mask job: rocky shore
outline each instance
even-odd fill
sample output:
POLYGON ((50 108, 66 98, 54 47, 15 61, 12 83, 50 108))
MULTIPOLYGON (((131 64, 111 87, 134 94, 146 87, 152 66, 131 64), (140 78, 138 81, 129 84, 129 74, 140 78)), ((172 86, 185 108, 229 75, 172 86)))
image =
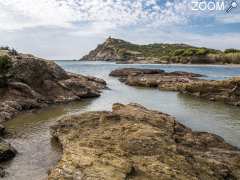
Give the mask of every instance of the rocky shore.
POLYGON ((37 58, 31 55, 19 54, 15 56, 9 56, 9 60, 11 65, 7 73, 8 75, 7 84, 3 87, 0 88, 0 122, 13 118, 17 114, 22 111, 30 110, 39 108, 44 107, 50 104, 63 103, 76 100, 80 100, 82 98, 95 97, 99 96, 102 89, 106 87, 106 82, 100 79, 94 77, 90 77, 69 73, 64 70, 53 61, 48 61, 43 59, 37 58))
POLYGON ((61 144, 63 149, 63 155, 57 166, 49 172, 48 180, 69 179, 96 179, 115 180, 136 179, 140 180, 151 179, 165 180, 178 179, 209 179, 213 180, 228 179, 240 179, 240 150, 228 144, 221 138, 213 134, 202 132, 195 132, 176 121, 173 117, 163 113, 146 109, 140 105, 134 104, 125 105, 119 104, 114 104, 112 112, 89 112, 74 116, 68 116, 59 121, 57 125, 53 126, 51 131, 54 138, 57 138, 61 144))
MULTIPOLYGON (((93 77, 91 77, 69 73, 64 70, 54 62, 38 58, 31 55, 21 54, 16 52, 14 55, 6 50, 4 55, 0 55, 0 123, 11 119, 21 112, 46 107, 49 105, 59 103, 64 103, 76 100, 79 100, 83 98, 96 97, 100 96, 101 90, 106 87, 106 81, 93 77)), ((10 159, 15 156, 16 152, 8 143, 1 139, 0 142, 0 162, 10 159)), ((0 135, 4 135, 5 128, 0 124, 0 135)))
POLYGON ((185 84, 179 84, 177 88, 181 93, 183 93, 202 98, 207 99, 213 101, 218 101, 223 102, 227 104, 238 106, 240 106, 240 79, 239 77, 235 77, 227 80, 217 81, 211 81, 193 82, 185 84))
POLYGON ((202 77, 202 75, 198 74, 191 73, 185 72, 173 72, 167 73, 161 70, 155 69, 142 69, 126 68, 118 69, 111 72, 109 76, 119 77, 119 80, 123 82, 128 85, 133 86, 154 87, 163 90, 178 91, 178 92, 198 97, 213 101, 218 101, 226 103, 231 105, 240 106, 240 78, 238 77, 233 78, 225 80, 220 80, 216 81, 212 80, 201 80, 197 78, 202 77))
POLYGON ((156 69, 144 69, 126 68, 122 68, 124 69, 119 69, 115 70, 110 73, 110 76, 116 77, 120 77, 120 81, 124 82, 125 84, 133 86, 154 87, 158 88, 162 90, 169 90, 176 91, 178 86, 178 84, 184 84, 192 82, 200 81, 200 80, 196 78, 204 76, 203 75, 185 72, 175 71, 177 72, 166 72, 162 70, 156 69))

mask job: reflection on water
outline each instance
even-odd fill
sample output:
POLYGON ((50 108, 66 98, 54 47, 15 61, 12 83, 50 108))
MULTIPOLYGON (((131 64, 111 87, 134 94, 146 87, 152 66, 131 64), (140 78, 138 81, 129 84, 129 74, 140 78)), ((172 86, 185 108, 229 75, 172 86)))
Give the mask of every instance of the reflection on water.
POLYGON ((59 64, 69 71, 94 76, 105 79, 110 90, 105 90, 100 98, 62 105, 55 106, 33 113, 27 113, 20 116, 15 119, 10 121, 5 124, 12 132, 16 132, 15 138, 8 139, 18 149, 19 153, 15 159, 4 165, 10 173, 8 179, 22 179, 20 180, 42 179, 46 178, 48 169, 54 165, 59 157, 59 148, 55 148, 51 143, 51 139, 49 133, 49 127, 58 119, 67 114, 79 113, 84 111, 107 110, 111 110, 112 104, 117 102, 124 103, 128 103, 132 102, 142 104, 148 108, 168 113, 176 117, 179 121, 195 130, 212 132, 225 138, 229 143, 240 147, 240 112, 238 107, 229 106, 221 103, 211 102, 188 96, 179 94, 175 92, 160 91, 156 89, 140 88, 127 86, 120 82, 115 78, 108 76, 112 69, 123 67, 158 68, 168 71, 185 71, 209 75, 208 76, 209 79, 224 79, 233 76, 240 75, 240 68, 231 67, 195 66, 181 66, 159 65, 119 65, 112 63, 62 61, 58 61, 59 64))
POLYGON ((47 171, 56 164, 57 161, 60 157, 61 149, 57 143, 50 137, 49 127, 54 124, 55 121, 65 115, 84 110, 93 100, 84 100, 86 101, 72 103, 64 105, 53 106, 49 108, 43 109, 33 113, 25 113, 19 116, 13 120, 9 121, 4 124, 8 129, 13 136, 7 140, 18 150, 17 156, 12 160, 2 165, 6 167, 9 174, 5 179, 14 180, 18 179, 21 180, 39 180, 47 178, 47 171))

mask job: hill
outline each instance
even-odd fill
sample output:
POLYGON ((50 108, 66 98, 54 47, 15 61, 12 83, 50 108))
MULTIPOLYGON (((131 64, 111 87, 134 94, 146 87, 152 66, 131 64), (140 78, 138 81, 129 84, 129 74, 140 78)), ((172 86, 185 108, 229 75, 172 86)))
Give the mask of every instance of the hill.
POLYGON ((116 61, 119 63, 154 63, 159 64, 163 63, 165 64, 172 63, 195 64, 229 64, 227 63, 236 64, 240 64, 240 50, 232 49, 228 49, 223 52, 223 51, 201 47, 197 47, 185 44, 169 44, 159 43, 145 45, 141 45, 135 44, 122 40, 109 37, 103 44, 98 45, 96 49, 91 51, 89 54, 81 58, 81 60, 98 61, 116 61))

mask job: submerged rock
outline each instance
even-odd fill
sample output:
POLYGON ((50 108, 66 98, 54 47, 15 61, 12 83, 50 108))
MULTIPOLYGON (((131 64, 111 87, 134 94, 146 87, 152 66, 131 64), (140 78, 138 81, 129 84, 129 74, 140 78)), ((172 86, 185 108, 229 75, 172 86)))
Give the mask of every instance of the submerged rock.
POLYGON ((177 85, 180 84, 198 81, 197 77, 202 77, 203 75, 186 72, 182 72, 178 71, 174 72, 166 72, 162 70, 156 69, 146 69, 126 68, 122 68, 124 69, 119 69, 115 70, 110 73, 110 76, 119 77, 121 81, 129 85, 134 86, 154 87, 158 87, 159 89, 166 90, 177 90, 177 85))
POLYGON ((6 161, 12 159, 14 156, 15 158, 15 156, 17 152, 13 147, 2 139, 0 139, 0 162, 6 161))
POLYGON ((53 126, 51 131, 53 136, 58 139, 62 146, 63 152, 62 158, 56 167, 50 171, 48 180, 69 179, 89 179, 120 180, 131 179, 142 180, 151 179, 155 180, 188 179, 209 179, 213 180, 226 179, 240 179, 240 150, 228 144, 220 137, 206 132, 194 132, 190 129, 179 123, 172 117, 163 113, 149 110, 139 105, 135 104, 124 105, 120 104, 113 104, 113 112, 89 112, 79 115, 66 117, 59 121, 57 125, 53 126))
POLYGON ((31 55, 18 54, 13 56, 9 56, 11 66, 7 72, 8 76, 8 81, 6 86, 0 88, 0 122, 9 119, 13 118, 16 114, 22 111, 34 109, 44 107, 50 104, 57 103, 62 103, 80 99, 88 97, 95 97, 100 96, 101 90, 106 87, 106 82, 102 80, 97 78, 80 75, 75 74, 67 72, 54 62, 38 58, 31 55))

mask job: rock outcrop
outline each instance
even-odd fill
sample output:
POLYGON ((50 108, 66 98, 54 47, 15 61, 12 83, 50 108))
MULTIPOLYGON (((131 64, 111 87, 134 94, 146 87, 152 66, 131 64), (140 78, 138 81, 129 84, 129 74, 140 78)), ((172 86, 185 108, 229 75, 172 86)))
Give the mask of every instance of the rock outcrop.
POLYGON ((19 54, 13 56, 9 55, 9 59, 11 66, 7 73, 7 77, 8 77, 6 86, 0 88, 0 122, 10 119, 18 113, 22 111, 34 109, 44 107, 50 104, 67 102, 83 98, 90 97, 96 97, 100 95, 101 89, 106 88, 106 83, 102 80, 94 77, 90 77, 69 73, 65 71, 53 61, 48 61, 43 59, 37 58, 31 55, 19 54))
POLYGON ((58 124, 52 127, 52 135, 59 140, 63 149, 63 153, 62 158, 56 167, 50 171, 48 180, 71 179, 80 179, 123 180, 127 179, 138 180, 156 180, 189 179, 193 180, 208 179, 214 180, 235 179, 240 179, 240 153, 239 149, 228 144, 221 138, 213 134, 202 132, 194 132, 190 129, 179 123, 172 117, 163 113, 149 110, 139 105, 135 104, 124 105, 120 104, 113 104, 113 112, 89 112, 74 116, 66 117, 59 121, 58 124))
POLYGON ((120 77, 120 80, 128 85, 134 86, 155 87, 157 87, 162 90, 177 90, 178 84, 183 84, 191 82, 200 81, 197 77, 202 77, 202 75, 193 73, 183 72, 175 71, 177 72, 166 72, 162 70, 156 69, 144 69, 126 68, 122 68, 124 69, 119 69, 115 70, 110 73, 110 76, 119 77, 120 77))
POLYGON ((198 97, 206 99, 213 101, 220 101, 229 104, 237 106, 240 106, 240 79, 239 77, 235 77, 227 80, 217 81, 215 81, 193 82, 184 84, 179 84, 177 89, 181 92, 187 94, 198 97))
POLYGON ((89 54, 82 57, 81 60, 99 61, 117 61, 122 59, 119 53, 118 52, 117 47, 116 49, 115 44, 122 44, 120 43, 125 41, 109 38, 104 42, 104 43, 97 46, 97 48, 91 51, 90 52, 89 54))

